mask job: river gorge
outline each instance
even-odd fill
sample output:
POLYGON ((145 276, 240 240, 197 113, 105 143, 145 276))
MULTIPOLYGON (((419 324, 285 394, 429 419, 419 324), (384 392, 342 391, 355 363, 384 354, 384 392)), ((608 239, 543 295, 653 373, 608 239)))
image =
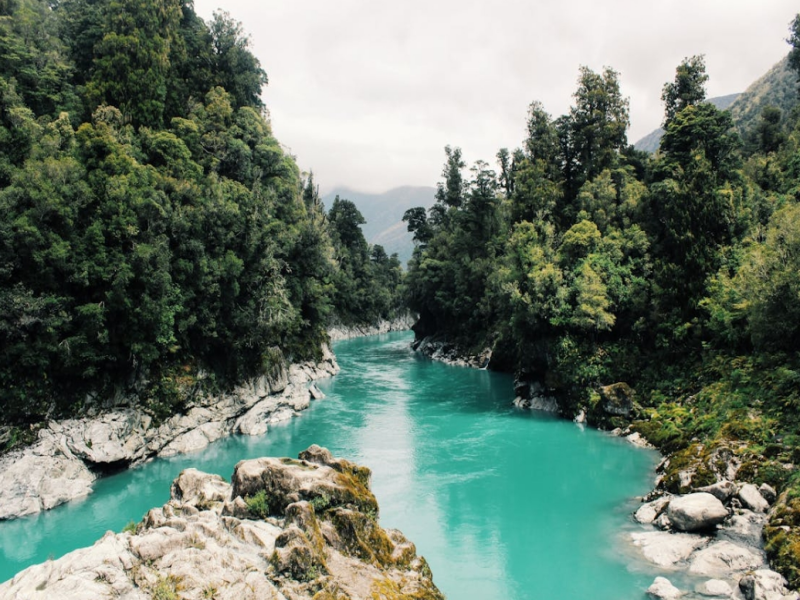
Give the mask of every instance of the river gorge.
POLYGON ((634 498, 650 490, 657 455, 616 438, 545 415, 513 408, 513 380, 507 375, 446 365, 415 354, 410 348, 411 334, 403 332, 337 342, 334 349, 342 370, 336 377, 316 382, 327 398, 316 402, 298 418, 270 426, 267 434, 259 437, 236 436, 222 439, 198 453, 157 460, 97 481, 91 496, 31 517, 0 523, 0 582, 31 565, 93 543, 108 530, 118 531, 169 498, 170 483, 184 468, 193 467, 229 478, 238 460, 262 456, 293 456, 314 443, 328 448, 335 454, 373 469, 373 489, 381 508, 381 526, 401 529, 429 561, 437 586, 452 600, 493 598, 640 599, 656 573, 634 557, 621 532, 634 528, 629 515, 638 505, 634 498))

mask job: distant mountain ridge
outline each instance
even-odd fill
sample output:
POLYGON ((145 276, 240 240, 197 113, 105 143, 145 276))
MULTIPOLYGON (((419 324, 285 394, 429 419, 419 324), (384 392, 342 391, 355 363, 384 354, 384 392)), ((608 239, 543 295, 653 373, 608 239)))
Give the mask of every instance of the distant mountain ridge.
POLYGON ((762 111, 767 106, 774 106, 780 108, 785 118, 798 102, 797 74, 789 67, 788 56, 775 64, 768 72, 747 88, 730 107, 730 113, 739 131, 743 136, 755 126, 762 111))
POLYGON ((337 195, 354 203, 367 221, 362 230, 369 243, 382 245, 388 254, 397 253, 401 262, 405 264, 410 259, 413 252, 413 239, 401 217, 407 209, 419 206, 430 208, 434 203, 435 188, 427 186, 403 186, 378 194, 361 192, 345 187, 336 188, 322 197, 326 207, 330 207, 337 195))
MULTIPOLYGON (((643 151, 650 153, 655 153, 659 147, 661 138, 664 133, 664 129, 660 127, 635 142, 634 146, 636 150, 643 151)), ((725 110, 733 105, 741 94, 735 93, 727 95, 708 99, 707 101, 721 110, 725 110)))

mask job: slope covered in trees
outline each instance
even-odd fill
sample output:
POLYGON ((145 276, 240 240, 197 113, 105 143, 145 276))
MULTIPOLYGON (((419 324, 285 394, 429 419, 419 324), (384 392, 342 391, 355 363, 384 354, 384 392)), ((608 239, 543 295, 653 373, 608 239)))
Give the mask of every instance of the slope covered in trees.
MULTIPOLYGON (((409 303, 421 315, 416 334, 441 336, 470 354, 488 346, 494 350, 490 367, 515 371, 520 379, 535 381, 558 398, 561 412, 570 417, 583 410, 594 424, 631 427, 674 456, 664 484, 673 492, 684 491, 677 470, 695 469, 694 486, 712 482, 716 452, 725 450, 739 462, 741 478, 772 484, 785 492, 767 531, 769 555, 794 586, 800 585, 800 436, 799 357, 800 189, 800 121, 775 107, 764 108, 744 144, 729 113, 705 101, 705 67, 702 57, 688 58, 678 67, 675 80, 664 85, 665 132, 655 157, 627 146, 628 104, 619 91, 619 75, 609 68, 598 74, 582 67, 570 113, 554 119, 535 101, 528 112, 526 137, 520 149, 498 151, 496 169, 480 161, 467 170, 458 148, 448 148, 434 208, 408 210, 405 219, 418 245, 408 273, 409 303), (623 381, 634 389, 636 401, 627 417, 605 412, 599 388, 623 381)), ((800 32, 800 17, 792 29, 800 32)))
POLYGON ((192 3, 175 0, 63 0, 11 0, 0 3, 0 344, 0 403, 3 423, 21 425, 78 411, 114 393, 135 391, 157 417, 181 410, 181 389, 193 385, 201 371, 206 385, 225 387, 267 369, 281 354, 292 360, 317 356, 332 312, 369 320, 395 301, 391 297, 369 312, 351 313, 368 287, 396 292, 399 271, 384 252, 343 235, 354 215, 326 214, 311 177, 305 177, 273 136, 259 93, 268 79, 239 24, 222 11, 206 23, 195 14, 192 3), (352 288, 341 289, 345 271, 362 269, 352 288))

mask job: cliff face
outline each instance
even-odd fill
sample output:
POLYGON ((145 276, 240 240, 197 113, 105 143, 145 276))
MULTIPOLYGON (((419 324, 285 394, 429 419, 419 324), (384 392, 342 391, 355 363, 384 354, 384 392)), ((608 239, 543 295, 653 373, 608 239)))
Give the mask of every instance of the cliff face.
POLYGON ((106 535, 92 547, 72 552, 61 559, 30 567, 0 587, 0 598, 59 598, 63 600, 112 597, 130 600, 150 599, 167 600, 274 598, 280 600, 310 599, 319 600, 398 599, 443 600, 425 560, 399 531, 382 529, 378 523, 378 503, 369 488, 370 470, 333 456, 326 450, 314 445, 294 459, 263 458, 237 463, 229 485, 221 477, 187 469, 172 484, 170 501, 162 507, 151 510, 132 532, 106 535))
POLYGON ((321 392, 309 382, 338 373, 338 366, 332 353, 325 346, 321 362, 286 365, 282 362, 269 374, 241 385, 227 393, 209 394, 194 390, 188 390, 187 410, 158 424, 138 406, 119 407, 95 417, 53 422, 39 432, 39 440, 29 447, 0 456, 0 519, 10 519, 39 512, 91 493, 93 482, 104 473, 137 464, 155 456, 168 456, 200 450, 213 441, 230 434, 263 435, 271 422, 288 419, 309 406, 311 400, 322 397, 321 392))

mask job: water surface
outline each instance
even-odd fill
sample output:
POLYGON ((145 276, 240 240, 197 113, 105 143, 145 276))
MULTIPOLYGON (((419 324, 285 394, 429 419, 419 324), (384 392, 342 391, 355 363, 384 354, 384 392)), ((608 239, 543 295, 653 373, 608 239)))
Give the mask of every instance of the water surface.
POLYGON ((381 526, 401 529, 429 561, 435 581, 450 600, 640 600, 654 574, 632 567, 618 543, 620 529, 627 527, 633 496, 649 491, 655 457, 620 440, 549 417, 515 409, 509 404, 513 393, 511 376, 435 363, 409 351, 410 334, 398 333, 340 342, 333 346, 343 371, 336 377, 318 383, 328 397, 315 403, 301 417, 273 426, 263 438, 233 437, 218 442, 198 454, 158 460, 98 482, 90 497, 29 518, 0 523, 0 582, 27 566, 95 542, 106 530, 120 531, 127 523, 168 500, 170 483, 182 469, 191 466, 229 478, 236 461, 265 455, 294 456, 314 442, 373 470, 373 489, 381 507, 381 526))

